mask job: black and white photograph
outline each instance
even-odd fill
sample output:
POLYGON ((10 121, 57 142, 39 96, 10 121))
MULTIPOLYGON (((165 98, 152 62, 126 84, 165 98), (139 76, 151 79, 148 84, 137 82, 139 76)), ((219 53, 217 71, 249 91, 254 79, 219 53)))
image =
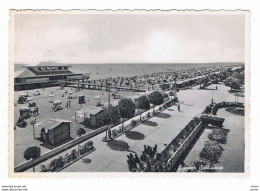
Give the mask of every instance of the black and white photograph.
POLYGON ((249 47, 247 42, 249 38, 248 30, 250 13, 246 11, 178 11, 131 11, 29 11, 10 10, 10 43, 9 116, 9 170, 12 176, 34 175, 43 176, 56 172, 57 174, 98 172, 129 173, 177 173, 182 174, 209 173, 216 175, 225 173, 240 174, 247 174, 249 166, 248 160, 249 114, 249 64, 248 59, 249 47))

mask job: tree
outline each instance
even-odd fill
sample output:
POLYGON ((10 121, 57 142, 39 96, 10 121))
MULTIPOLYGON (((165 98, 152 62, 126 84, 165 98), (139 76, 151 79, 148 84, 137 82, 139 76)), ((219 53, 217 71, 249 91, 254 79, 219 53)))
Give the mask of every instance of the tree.
POLYGON ((85 134, 86 134, 86 133, 85 129, 81 128, 77 129, 77 130, 76 134, 80 137, 85 134))
POLYGON ((25 150, 24 154, 24 158, 27 160, 28 160, 32 159, 33 161, 33 172, 35 172, 34 164, 34 160, 38 158, 41 154, 41 149, 39 147, 35 146, 34 147, 30 147, 25 150))
MULTIPOLYGON (((138 109, 147 110, 150 108, 150 104, 149 101, 146 96, 140 96, 137 100, 137 107, 138 109)), ((142 121, 141 118, 142 111, 141 113, 140 111, 140 121, 142 121)))
POLYGON ((244 73, 240 73, 233 76, 238 79, 241 83, 244 83, 245 76, 244 73))
POLYGON ((122 126, 123 128, 124 124, 124 118, 132 118, 134 116, 135 112, 135 105, 133 101, 130 99, 125 98, 121 99, 118 106, 119 106, 120 114, 123 119, 122 126))
POLYGON ((240 83, 241 83, 237 78, 233 77, 228 77, 224 82, 225 85, 231 88, 231 92, 232 90, 233 89, 239 89, 240 87, 240 83))
POLYGON ((160 105, 163 104, 163 96, 160 92, 156 91, 152 92, 152 93, 148 95, 148 99, 150 102, 151 103, 154 105, 153 108, 153 115, 154 113, 154 106, 160 105))
POLYGON ((114 107, 116 106, 110 106, 111 123, 113 124, 117 124, 120 120, 120 114, 119 107, 118 106, 114 107))

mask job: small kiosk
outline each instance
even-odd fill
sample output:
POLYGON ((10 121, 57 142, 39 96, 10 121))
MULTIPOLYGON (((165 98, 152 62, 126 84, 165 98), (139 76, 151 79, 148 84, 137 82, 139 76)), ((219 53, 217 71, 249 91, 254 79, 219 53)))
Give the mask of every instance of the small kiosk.
POLYGON ((60 119, 50 119, 40 124, 37 129, 41 131, 39 133, 43 141, 52 145, 57 145, 71 138, 70 133, 70 131, 71 121, 60 119))

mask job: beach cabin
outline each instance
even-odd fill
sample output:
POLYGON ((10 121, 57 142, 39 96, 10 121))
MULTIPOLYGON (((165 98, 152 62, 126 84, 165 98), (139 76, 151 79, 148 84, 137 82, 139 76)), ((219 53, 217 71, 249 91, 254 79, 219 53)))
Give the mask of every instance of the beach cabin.
POLYGON ((170 88, 170 83, 163 83, 162 86, 162 90, 166 90, 170 88))
POLYGON ((177 82, 176 83, 176 87, 177 89, 182 88, 186 87, 185 86, 185 82, 183 81, 179 81, 177 82))
POLYGON ((70 131, 71 121, 60 119, 50 119, 40 124, 37 129, 42 131, 40 132, 45 134, 40 136, 44 137, 43 141, 52 145, 57 145, 71 138, 70 133, 70 131))
POLYGON ((76 111, 75 116, 76 114, 75 118, 77 123, 84 123, 86 125, 96 128, 102 126, 102 116, 104 109, 99 107, 89 106, 81 110, 76 111))

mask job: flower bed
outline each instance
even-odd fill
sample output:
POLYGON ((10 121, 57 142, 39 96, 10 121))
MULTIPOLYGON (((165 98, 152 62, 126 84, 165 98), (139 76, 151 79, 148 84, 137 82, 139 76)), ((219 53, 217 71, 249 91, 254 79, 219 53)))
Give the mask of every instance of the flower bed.
POLYGON ((95 150, 94 146, 92 141, 89 141, 82 146, 79 145, 78 150, 77 149, 73 149, 70 154, 68 152, 64 157, 60 156, 59 158, 54 158, 56 159, 52 160, 50 164, 46 165, 41 165, 41 172, 57 172, 65 168, 75 162, 81 158, 82 158, 95 150))
POLYGON ((217 143, 225 144, 227 140, 227 136, 229 131, 228 129, 213 129, 213 131, 209 134, 208 135, 209 140, 219 142, 217 143))
POLYGON ((206 141, 204 145, 204 147, 200 153, 199 155, 201 159, 207 161, 211 163, 217 163, 221 155, 224 150, 223 147, 216 142, 210 141, 206 141))
POLYGON ((230 108, 226 108, 225 110, 234 114, 235 114, 243 116, 244 114, 244 108, 236 108, 232 107, 230 108))

